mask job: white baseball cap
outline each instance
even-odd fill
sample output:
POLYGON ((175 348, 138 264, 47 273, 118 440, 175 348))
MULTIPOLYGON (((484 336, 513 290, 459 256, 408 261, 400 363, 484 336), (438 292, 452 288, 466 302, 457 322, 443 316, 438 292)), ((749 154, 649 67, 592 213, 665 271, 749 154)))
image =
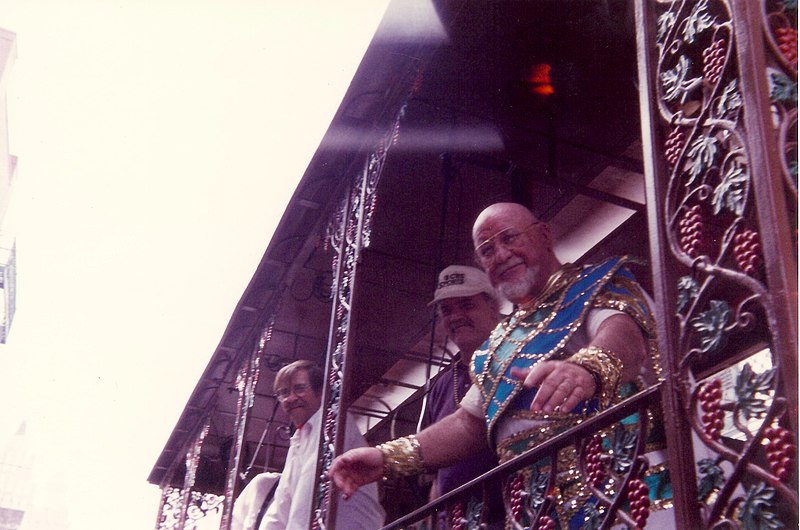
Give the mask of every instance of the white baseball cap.
POLYGON ((472 296, 481 293, 485 293, 496 299, 495 290, 491 285, 486 274, 482 271, 474 267, 459 265, 451 265, 442 270, 439 275, 433 300, 428 303, 429 307, 443 299, 472 296))

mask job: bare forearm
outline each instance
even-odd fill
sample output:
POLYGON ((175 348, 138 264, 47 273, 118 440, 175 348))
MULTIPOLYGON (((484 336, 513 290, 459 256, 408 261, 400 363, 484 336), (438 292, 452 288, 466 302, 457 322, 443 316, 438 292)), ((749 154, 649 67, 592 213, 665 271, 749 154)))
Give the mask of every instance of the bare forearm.
POLYGON ((363 447, 350 450, 334 460, 329 471, 329 476, 348 498, 363 485, 376 481, 384 475, 386 464, 384 450, 390 451, 397 460, 394 464, 394 472, 408 474, 409 470, 416 473, 424 467, 433 470, 456 463, 487 444, 482 419, 474 417, 460 408, 459 410, 422 431, 415 437, 407 437, 381 444, 381 448, 363 447))
POLYGON ((592 345, 609 350, 617 356, 622 364, 620 380, 624 382, 633 380, 639 373, 647 354, 647 346, 641 328, 628 315, 614 315, 605 320, 599 327, 596 335, 591 341, 592 345))
POLYGON ((417 436, 426 467, 431 470, 436 469, 454 464, 482 449, 487 445, 484 423, 481 418, 476 417, 459 408, 456 412, 446 417, 420 432, 417 436))

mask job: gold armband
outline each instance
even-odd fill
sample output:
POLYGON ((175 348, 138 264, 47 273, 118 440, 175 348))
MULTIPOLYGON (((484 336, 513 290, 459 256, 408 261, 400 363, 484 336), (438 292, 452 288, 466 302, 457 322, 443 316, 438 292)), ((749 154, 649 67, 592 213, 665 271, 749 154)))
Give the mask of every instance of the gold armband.
POLYGON ((590 346, 579 349, 576 353, 564 360, 577 365, 590 372, 594 379, 596 387, 594 397, 599 398, 602 407, 606 407, 611 402, 618 392, 622 367, 622 363, 614 353, 606 349, 594 346, 590 346))
POLYGON ((382 454, 383 460, 384 478, 390 478, 419 474, 425 471, 424 461, 421 452, 419 442, 415 435, 409 435, 375 446, 382 454))

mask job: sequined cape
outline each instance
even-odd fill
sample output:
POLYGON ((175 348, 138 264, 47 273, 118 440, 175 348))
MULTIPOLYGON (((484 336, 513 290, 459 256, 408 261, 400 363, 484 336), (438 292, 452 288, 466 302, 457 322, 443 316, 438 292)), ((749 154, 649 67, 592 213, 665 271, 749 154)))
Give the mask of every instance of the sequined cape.
MULTIPOLYGON (((641 288, 624 265, 634 260, 628 257, 612 257, 600 263, 582 268, 568 264, 552 275, 541 294, 532 302, 522 305, 507 319, 498 325, 484 344, 474 354, 471 365, 471 376, 481 393, 489 443, 494 447, 493 430, 499 418, 510 409, 528 408, 536 389, 524 390, 520 381, 509 375, 512 368, 529 368, 544 360, 554 360, 566 357, 563 348, 584 322, 586 316, 591 309, 606 308, 623 311, 634 319, 650 338, 654 336, 654 322, 641 288)), ((580 404, 571 412, 584 415, 609 405, 599 403, 594 399, 580 404)))

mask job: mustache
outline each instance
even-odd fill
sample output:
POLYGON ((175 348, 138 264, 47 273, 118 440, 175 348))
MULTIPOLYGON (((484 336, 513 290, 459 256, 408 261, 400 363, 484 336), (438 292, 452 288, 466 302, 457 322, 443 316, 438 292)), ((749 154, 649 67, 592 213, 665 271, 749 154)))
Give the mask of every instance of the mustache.
POLYGON ((521 258, 517 258, 512 261, 509 261, 497 267, 496 272, 498 275, 502 275, 508 270, 524 263, 521 258))
POLYGON ((459 319, 459 320, 451 322, 448 326, 450 330, 454 330, 460 327, 472 327, 472 324, 473 325, 471 321, 466 319, 459 319))

